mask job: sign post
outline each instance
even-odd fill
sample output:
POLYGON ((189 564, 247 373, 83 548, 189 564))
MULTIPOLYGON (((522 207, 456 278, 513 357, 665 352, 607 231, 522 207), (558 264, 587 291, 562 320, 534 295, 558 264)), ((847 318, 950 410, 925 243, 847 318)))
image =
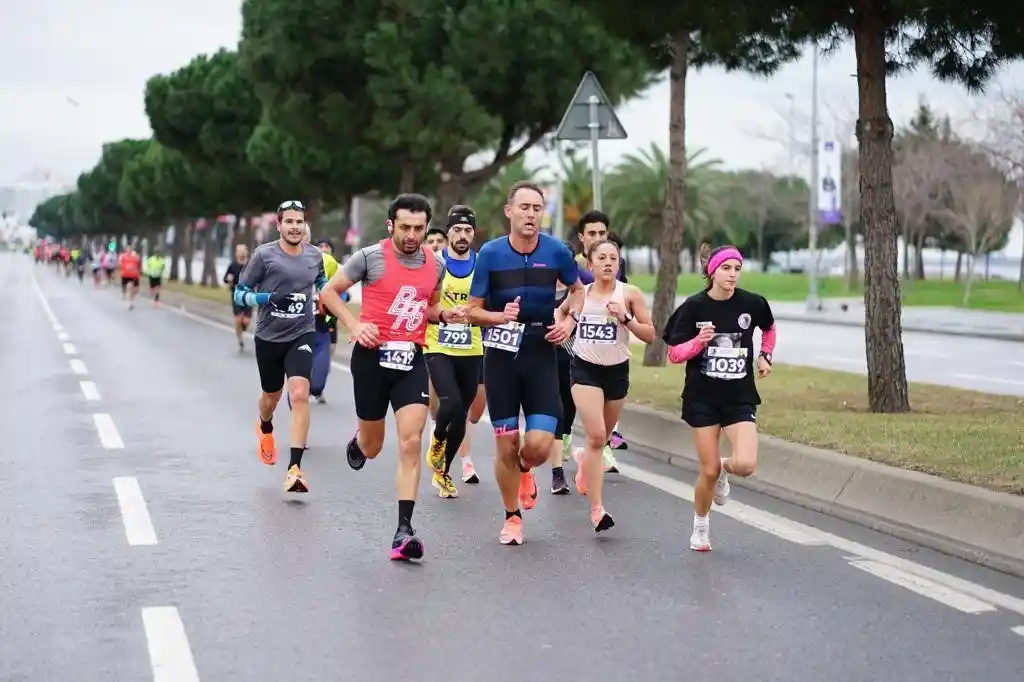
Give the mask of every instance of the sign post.
POLYGON ((620 140, 627 139, 627 133, 618 118, 606 94, 594 74, 588 70, 583 76, 555 134, 556 140, 577 141, 589 141, 591 146, 593 206, 595 210, 601 210, 602 205, 601 182, 601 172, 599 162, 599 140, 620 140))

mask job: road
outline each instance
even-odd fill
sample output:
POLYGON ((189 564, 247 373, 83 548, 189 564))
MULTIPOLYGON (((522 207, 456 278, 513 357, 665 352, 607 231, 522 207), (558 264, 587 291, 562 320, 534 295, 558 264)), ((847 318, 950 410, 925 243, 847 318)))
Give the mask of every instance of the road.
POLYGON ((416 680, 455 682, 546 680, 768 680, 780 682, 954 680, 1017 681, 1024 678, 1024 581, 737 488, 732 501, 714 515, 713 554, 688 552, 690 475, 627 451, 621 458, 623 475, 611 477, 606 496, 619 524, 605 538, 595 539, 580 497, 543 497, 526 518, 527 545, 502 548, 496 540, 501 514, 487 461, 493 448, 483 425, 471 431, 483 483, 462 487, 459 500, 440 501, 425 480, 415 522, 428 551, 421 565, 393 565, 385 557, 395 521, 393 436, 380 459, 356 474, 346 466, 342 447, 354 428, 350 376, 335 368, 324 405, 314 405, 307 467, 312 493, 300 500, 287 499, 280 486, 284 471, 259 464, 252 432, 259 379, 251 354, 237 354, 230 331, 144 304, 130 313, 110 290, 93 291, 13 256, 0 255, 0 305, 6 318, 0 340, 2 387, 0 474, 6 511, 0 531, 3 618, 0 622, 0 679, 10 682, 57 680, 193 682, 390 679, 404 673, 416 680))

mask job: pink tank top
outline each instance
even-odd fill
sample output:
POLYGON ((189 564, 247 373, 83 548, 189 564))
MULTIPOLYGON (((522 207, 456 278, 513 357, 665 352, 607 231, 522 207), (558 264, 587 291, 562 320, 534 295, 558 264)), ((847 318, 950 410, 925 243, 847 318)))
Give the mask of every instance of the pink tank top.
POLYGON ((604 366, 613 366, 628 361, 631 355, 629 344, 629 331, 614 317, 608 314, 606 304, 613 301, 625 308, 623 283, 616 281, 614 289, 610 298, 599 298, 592 293, 593 284, 586 285, 584 303, 576 330, 573 352, 576 357, 593 364, 604 366))

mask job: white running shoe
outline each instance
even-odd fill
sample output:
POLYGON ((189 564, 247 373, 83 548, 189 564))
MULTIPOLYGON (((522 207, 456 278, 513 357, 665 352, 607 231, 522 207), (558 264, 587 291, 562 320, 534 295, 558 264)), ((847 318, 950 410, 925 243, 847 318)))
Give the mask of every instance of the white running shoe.
POLYGON ((690 548, 695 551, 702 552, 709 552, 712 550, 709 538, 709 525, 695 525, 693 532, 690 539, 690 548))
POLYGON ((714 503, 719 506, 724 506, 728 499, 731 490, 727 471, 723 468, 716 483, 713 499, 714 503))

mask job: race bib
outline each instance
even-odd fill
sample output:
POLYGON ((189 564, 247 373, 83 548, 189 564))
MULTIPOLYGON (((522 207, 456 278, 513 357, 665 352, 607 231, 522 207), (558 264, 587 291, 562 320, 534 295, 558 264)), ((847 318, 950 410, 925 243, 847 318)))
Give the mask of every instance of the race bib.
POLYGON ((402 371, 410 371, 413 367, 413 363, 416 356, 416 346, 413 342, 397 341, 392 341, 383 343, 378 349, 379 365, 384 368, 402 371))
POLYGON ((443 347, 461 350, 469 350, 472 346, 472 329, 469 324, 461 323, 445 324, 443 323, 438 326, 438 344, 443 347))
POLYGON ((599 315, 581 315, 576 330, 577 337, 581 342, 607 345, 615 343, 617 339, 618 323, 614 317, 599 315))
POLYGON ((483 345, 488 347, 511 352, 518 352, 522 343, 525 326, 523 323, 513 322, 507 322, 500 325, 489 327, 485 329, 483 339, 483 345))
POLYGON ((704 352, 702 366, 702 373, 711 378, 727 380, 735 380, 744 378, 747 374, 747 349, 742 346, 742 335, 738 333, 721 333, 714 335, 704 352))
POLYGON ((271 316, 281 318, 292 319, 300 317, 304 315, 307 309, 309 302, 307 295, 303 293, 294 293, 288 295, 286 302, 277 307, 272 309, 271 316))

